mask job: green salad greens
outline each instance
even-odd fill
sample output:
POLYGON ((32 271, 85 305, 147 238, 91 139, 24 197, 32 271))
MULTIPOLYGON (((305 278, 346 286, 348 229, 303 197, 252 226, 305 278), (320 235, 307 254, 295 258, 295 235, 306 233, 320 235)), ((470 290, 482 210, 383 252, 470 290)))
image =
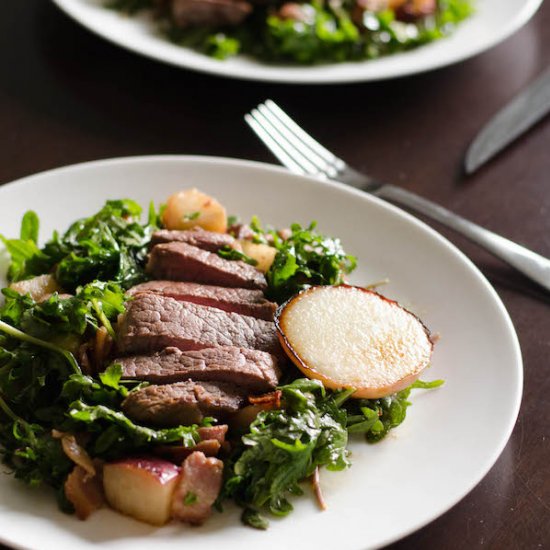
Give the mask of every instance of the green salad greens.
POLYGON ((144 266, 151 234, 158 226, 158 216, 154 208, 150 208, 148 221, 144 226, 138 221, 142 211, 141 207, 133 200, 121 200, 107 201, 104 207, 93 216, 75 221, 63 235, 55 232, 45 246, 39 249, 37 243, 39 222, 36 214, 31 211, 26 213, 22 220, 20 239, 10 239, 0 236, 12 259, 8 274, 9 281, 19 281, 55 270, 55 279, 66 291, 74 292, 78 286, 97 279, 116 282, 126 289, 144 280, 144 266))
POLYGON ((155 11, 159 24, 171 41, 203 52, 217 59, 224 59, 238 53, 245 53, 269 62, 288 62, 307 64, 371 59, 409 49, 443 38, 453 32, 458 24, 473 13, 471 0, 313 0, 298 3, 279 0, 268 2, 227 1, 225 10, 219 5, 194 5, 192 0, 169 0, 160 3, 153 0, 107 0, 106 6, 131 14, 143 10, 155 11))
MULTIPOLYGON (((109 351, 116 342, 116 323, 131 298, 124 293, 131 286, 148 278, 145 266, 152 232, 162 226, 158 212, 150 205, 147 223, 140 222, 141 208, 133 200, 109 200, 95 215, 75 221, 63 234, 55 233, 43 246, 39 246, 39 218, 33 211, 23 216, 19 238, 0 237, 11 258, 7 277, 13 284, 3 289, 0 310, 0 456, 18 478, 32 486, 47 485, 56 490, 61 507, 68 512, 73 509, 64 492, 64 485, 75 464, 63 449, 62 434, 74 436, 90 458, 104 461, 151 453, 159 444, 191 448, 200 441, 198 425, 158 428, 136 423, 121 410, 124 398, 148 384, 122 379, 122 368, 109 351), (56 283, 53 291, 39 299, 33 298, 30 285, 42 276, 56 283)), ((229 434, 233 450, 225 456, 225 478, 218 505, 230 498, 243 507, 242 521, 257 529, 268 527, 266 515, 285 516, 292 510, 292 497, 303 492, 303 483, 322 468, 339 471, 350 466, 348 439, 360 436, 370 443, 377 442, 405 419, 412 388, 433 388, 442 382, 416 383, 399 393, 375 400, 350 398, 354 390, 328 391, 319 381, 300 378, 298 370, 288 369, 286 383, 278 388, 273 406, 262 409, 251 423, 229 434)), ((339 240, 319 234, 314 223, 304 227, 294 223, 288 231, 264 230, 256 217, 250 224, 252 242, 268 244, 276 249, 275 260, 266 275, 269 297, 281 303, 310 285, 340 285, 356 265, 356 259, 345 252, 339 240)), ((230 261, 256 262, 233 248, 223 248, 219 255, 230 261)), ((185 505, 193 505, 193 494, 186 495, 185 505)), ((202 425, 210 425, 217 420, 206 418, 202 425)))

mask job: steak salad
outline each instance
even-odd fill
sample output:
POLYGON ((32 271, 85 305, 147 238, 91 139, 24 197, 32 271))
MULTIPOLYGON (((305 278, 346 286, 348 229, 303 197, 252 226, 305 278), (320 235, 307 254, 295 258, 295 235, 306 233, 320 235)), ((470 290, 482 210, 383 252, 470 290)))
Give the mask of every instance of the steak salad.
POLYGON ((345 253, 339 240, 319 234, 314 223, 280 230, 263 228, 256 217, 247 225, 227 217, 224 206, 195 188, 172 195, 158 211, 151 204, 146 222, 140 221, 141 207, 129 199, 108 201, 98 213, 73 223, 63 234, 55 232, 43 247, 38 245, 39 219, 31 210, 23 216, 19 238, 0 237, 11 258, 0 314, 0 454, 15 477, 32 486, 48 485, 55 490, 60 507, 84 520, 102 505, 157 526, 174 519, 198 526, 230 500, 243 508, 242 521, 253 528, 266 529, 269 516, 284 516, 292 511, 292 496, 302 494, 308 480, 321 507, 325 507, 319 479, 320 469, 341 470, 350 467, 348 439, 360 437, 374 444, 404 420, 412 388, 435 388, 443 382, 420 382, 417 378, 430 363, 433 341, 427 328, 412 313, 374 291, 346 285, 346 277, 355 267, 357 259, 345 253))
POLYGON ((218 59, 224 59, 241 52, 269 62, 280 62, 307 65, 319 63, 372 59, 413 48, 442 38, 452 33, 458 24, 473 13, 473 0, 308 0, 304 1, 278 0, 105 0, 107 6, 130 14, 143 11, 151 13, 164 35, 176 44, 193 48, 218 59))

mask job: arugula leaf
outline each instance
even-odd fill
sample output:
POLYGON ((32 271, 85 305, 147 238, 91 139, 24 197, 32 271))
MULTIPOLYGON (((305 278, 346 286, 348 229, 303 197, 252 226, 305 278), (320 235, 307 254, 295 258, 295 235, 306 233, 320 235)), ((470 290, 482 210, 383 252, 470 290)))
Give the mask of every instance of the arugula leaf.
POLYGON ((249 264, 254 266, 258 264, 257 260, 256 260, 237 250, 233 248, 228 245, 226 245, 221 248, 217 252, 219 256, 225 259, 229 260, 233 260, 242 261, 249 264))
POLYGON ((43 248, 39 250, 34 239, 38 229, 38 220, 35 214, 29 212, 24 215, 21 234, 29 239, 2 239, 11 256, 12 260, 8 275, 11 282, 54 271, 57 282, 67 291, 74 292, 77 287, 97 279, 115 282, 126 288, 146 279, 144 268, 150 236, 157 227, 158 219, 154 211, 154 207, 150 207, 148 224, 142 225, 137 220, 141 213, 141 207, 134 201, 127 199, 107 201, 103 208, 93 216, 75 221, 63 235, 56 232, 43 248))
POLYGON ((445 381, 439 380, 428 382, 417 380, 412 385, 401 391, 386 397, 375 399, 350 399, 345 406, 348 412, 347 425, 348 433, 360 433, 364 434, 368 442, 373 443, 377 442, 384 438, 390 430, 398 426, 405 420, 407 409, 411 404, 408 400, 412 389, 431 389, 441 386, 445 381))
MULTIPOLYGON (((349 466, 346 447, 347 437, 345 426, 346 412, 336 404, 337 393, 328 395, 320 382, 315 380, 300 379, 280 388, 282 395, 282 409, 261 411, 250 427, 250 431, 242 437, 241 445, 227 468, 227 476, 224 487, 224 496, 233 497, 238 503, 253 510, 265 510, 277 516, 287 515, 293 507, 287 498, 292 494, 302 494, 298 483, 311 475, 318 466, 325 466, 331 470, 340 470, 349 466)), ((243 516, 247 523, 254 523, 256 527, 265 524, 250 511, 243 516)))
POLYGON ((33 241, 36 245, 38 241, 39 229, 39 219, 37 215, 34 211, 27 211, 24 215, 22 219, 20 234, 20 239, 24 241, 33 241))
POLYGON ((346 254, 341 245, 340 240, 326 237, 315 231, 316 223, 312 222, 307 228, 303 228, 298 224, 292 224, 291 229, 292 233, 288 239, 283 240, 274 232, 270 233, 277 251, 274 261, 266 275, 268 286, 267 296, 279 303, 283 302, 300 291, 312 285, 336 285, 344 282, 344 275, 352 272, 356 266, 356 257, 346 254))
POLYGON ((89 433, 96 436, 95 443, 91 443, 92 455, 108 458, 118 456, 129 451, 133 451, 149 447, 153 444, 160 444, 179 443, 186 447, 193 447, 200 439, 197 425, 161 429, 157 430, 136 424, 120 411, 105 405, 88 405, 81 400, 77 400, 69 405, 68 416, 76 423, 75 429, 85 429, 89 433), (106 431, 109 437, 109 447, 103 445, 106 431))

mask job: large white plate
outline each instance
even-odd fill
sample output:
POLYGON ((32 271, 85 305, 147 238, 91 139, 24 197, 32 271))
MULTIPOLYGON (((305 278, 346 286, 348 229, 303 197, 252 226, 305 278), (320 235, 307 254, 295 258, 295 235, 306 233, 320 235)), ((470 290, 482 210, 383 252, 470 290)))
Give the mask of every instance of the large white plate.
POLYGON ((460 25, 454 34, 450 37, 408 52, 370 61, 321 65, 308 67, 268 64, 243 56, 223 61, 219 61, 186 48, 179 47, 169 42, 159 34, 153 20, 147 16, 129 17, 105 8, 103 0, 53 0, 59 7, 74 19, 98 35, 118 45, 151 58, 177 66, 222 76, 264 81, 295 83, 338 83, 387 79, 421 72, 452 64, 477 54, 493 46, 506 38, 527 22, 541 4, 543 0, 476 0, 476 14, 460 25))
POLYGON ((251 162, 199 157, 141 157, 87 163, 39 174, 0 188, 0 234, 16 236, 22 212, 32 207, 42 220, 41 235, 46 239, 54 228, 64 229, 74 219, 95 212, 107 198, 132 197, 145 206, 152 199, 159 203, 176 190, 193 185, 215 195, 233 212, 247 219, 253 214, 278 226, 317 219, 323 232, 340 237, 348 251, 358 256, 360 265, 352 280, 361 285, 388 277, 392 282, 382 290, 420 315, 430 328, 441 336, 434 355, 433 366, 424 379, 445 378, 446 385, 434 391, 416 392, 406 422, 381 443, 373 446, 357 441, 352 442, 353 467, 345 472, 322 475, 322 484, 329 509, 321 513, 309 495, 297 500, 295 513, 280 521, 274 521, 266 533, 241 526, 236 509, 215 516, 201 529, 176 524, 157 530, 104 509, 84 523, 58 512, 52 494, 29 489, 7 475, 0 474, 0 540, 12 545, 39 550, 96 549, 98 543, 109 549, 123 550, 191 548, 201 550, 222 547, 226 550, 298 548, 305 550, 337 548, 357 550, 385 545, 423 526, 450 508, 479 482, 499 456, 511 432, 519 408, 522 386, 522 362, 516 334, 500 299, 478 270, 451 244, 421 222, 390 205, 342 185, 292 175, 279 168, 251 162))

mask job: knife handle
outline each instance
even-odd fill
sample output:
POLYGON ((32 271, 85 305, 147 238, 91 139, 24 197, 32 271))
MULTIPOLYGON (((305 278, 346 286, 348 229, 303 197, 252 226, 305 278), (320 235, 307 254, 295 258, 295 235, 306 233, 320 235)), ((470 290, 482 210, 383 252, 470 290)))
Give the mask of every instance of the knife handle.
POLYGON ((457 215, 437 204, 399 187, 389 184, 384 184, 376 191, 376 195, 410 209, 440 223, 462 235, 513 267, 550 292, 550 260, 520 245, 457 215))

